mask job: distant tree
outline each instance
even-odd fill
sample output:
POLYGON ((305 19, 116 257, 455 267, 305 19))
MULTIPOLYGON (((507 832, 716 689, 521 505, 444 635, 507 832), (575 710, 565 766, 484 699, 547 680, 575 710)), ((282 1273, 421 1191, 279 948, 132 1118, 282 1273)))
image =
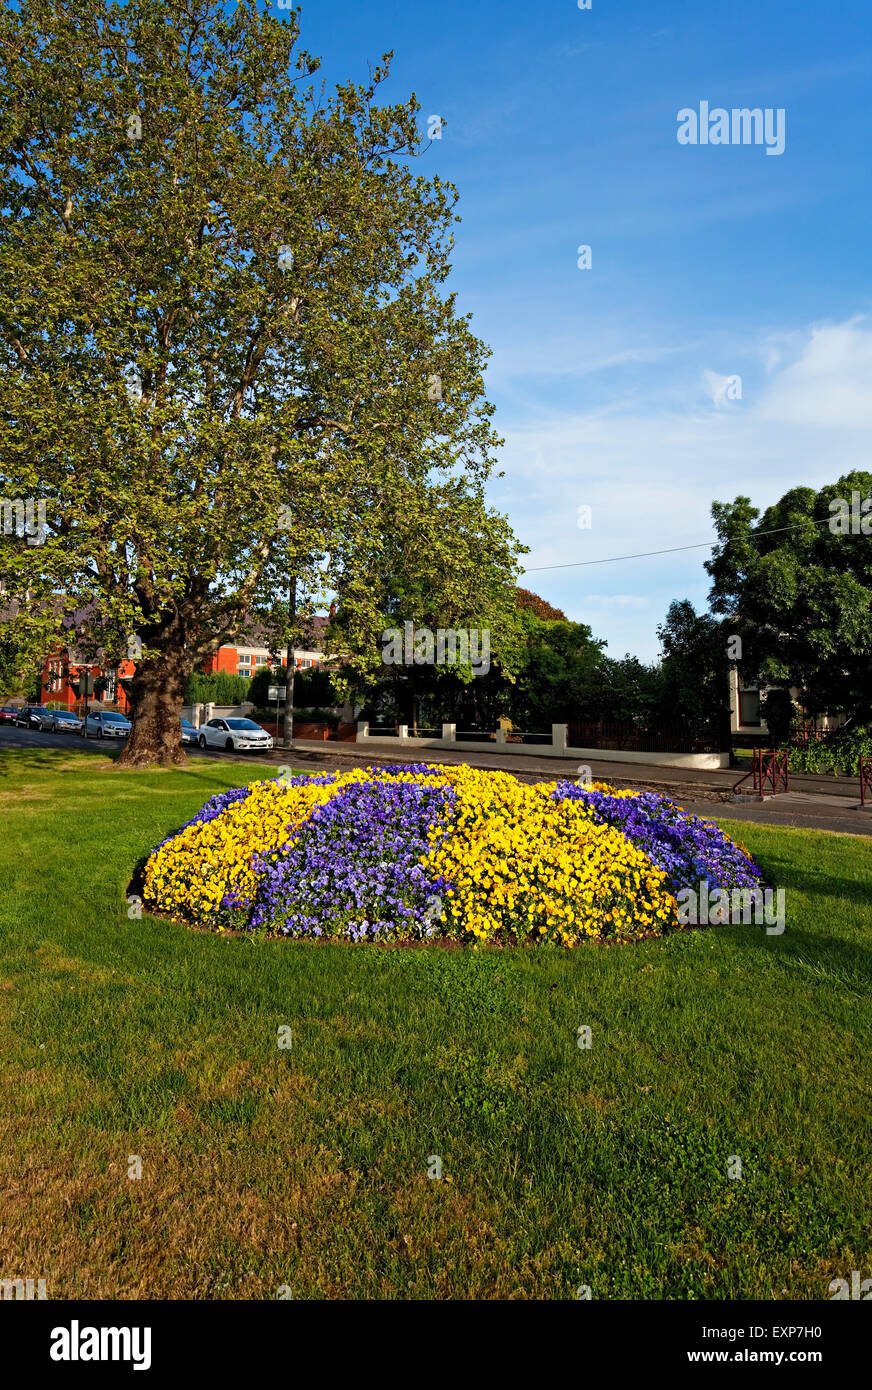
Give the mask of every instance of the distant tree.
POLYGON ((799 703, 812 715, 841 712, 860 725, 872 718, 872 472, 853 471, 817 491, 809 487, 795 487, 762 513, 741 495, 731 503, 714 503, 712 511, 720 543, 705 567, 713 580, 710 601, 713 612, 726 617, 726 629, 742 636, 742 674, 787 692, 793 686, 799 691, 799 703))
POLYGON ((532 612, 536 617, 545 620, 569 621, 565 613, 560 609, 553 606, 537 594, 523 587, 516 587, 516 595, 518 607, 524 610, 532 612))
MULTIPOLYGON (((294 703, 297 708, 330 707, 338 702, 328 670, 320 667, 300 669, 295 672, 294 693, 294 703)), ((278 670, 278 675, 268 665, 259 668, 249 682, 247 698, 261 709, 273 703, 268 694, 270 685, 287 685, 287 668, 283 663, 278 670)))
POLYGON ((601 666, 604 642, 594 638, 590 626, 565 620, 537 617, 534 605, 525 605, 521 611, 526 631, 525 661, 511 694, 512 721, 535 732, 547 732, 551 723, 575 719, 587 706, 601 666))
POLYGON ((788 689, 776 686, 763 693, 760 702, 760 714, 766 724, 772 746, 783 747, 788 744, 796 723, 798 711, 788 689))
POLYGON ((634 656, 627 654, 623 658, 615 659, 604 655, 592 670, 590 680, 579 698, 577 718, 583 721, 627 722, 649 720, 659 709, 662 684, 661 672, 657 665, 644 663, 634 656))
POLYGON ((382 526, 381 543, 364 556, 349 556, 346 577, 337 588, 338 608, 326 634, 328 651, 345 659, 332 677, 337 696, 395 709, 401 722, 416 725, 421 707, 437 710, 465 709, 464 718, 481 718, 480 702, 488 677, 475 674, 470 663, 452 665, 386 660, 390 655, 384 634, 411 622, 416 630, 471 632, 480 652, 487 644, 488 662, 510 681, 524 656, 524 620, 515 599, 516 558, 521 549, 505 518, 487 505, 481 488, 454 478, 423 492, 408 490, 395 500, 380 503, 380 516, 370 518, 373 526, 382 526))
POLYGON ((716 722, 724 718, 729 709, 729 668, 728 633, 725 623, 710 614, 697 614, 690 600, 671 602, 664 622, 656 629, 662 652, 660 710, 663 719, 693 723, 716 722))

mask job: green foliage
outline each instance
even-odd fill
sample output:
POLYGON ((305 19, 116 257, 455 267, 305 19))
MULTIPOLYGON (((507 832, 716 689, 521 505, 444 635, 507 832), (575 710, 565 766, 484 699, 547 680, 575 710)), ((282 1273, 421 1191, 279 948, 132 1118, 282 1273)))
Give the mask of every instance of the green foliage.
POLYGON ((584 699, 579 705, 579 719, 584 720, 625 721, 646 720, 656 715, 661 698, 662 682, 660 668, 653 664, 646 664, 629 654, 620 659, 604 657, 593 674, 593 679, 584 699))
POLYGON ((477 686, 466 698, 479 699, 481 682, 470 667, 384 667, 382 633, 410 621, 418 628, 488 631, 491 659, 510 681, 523 658, 524 631, 516 600, 514 583, 520 546, 503 517, 487 506, 481 486, 454 479, 419 492, 406 488, 394 498, 380 498, 369 522, 373 533, 381 527, 379 546, 352 558, 346 578, 338 587, 339 609, 327 632, 328 650, 345 656, 346 662, 332 677, 338 699, 389 686, 399 707, 410 709, 416 700, 433 698, 462 700, 459 685, 477 686))
POLYGON ((838 528, 839 498, 849 505, 855 492, 862 501, 872 495, 872 474, 856 470, 817 491, 806 486, 793 489, 761 514, 744 496, 731 503, 714 503, 712 512, 721 543, 706 567, 712 578, 711 603, 714 613, 726 615, 729 628, 743 638, 742 673, 767 684, 799 689, 799 704, 812 715, 843 712, 863 725, 872 719, 872 686, 868 677, 872 660, 872 517, 861 513, 861 529, 855 534, 838 528))
MULTIPOLYGON (((341 592, 346 648, 360 668, 372 668, 384 594, 378 578, 400 548, 428 553, 441 575, 440 602, 465 607, 482 520, 481 488, 492 467, 495 442, 482 379, 488 353, 445 290, 457 196, 452 186, 409 167, 424 151, 417 101, 376 104, 388 61, 363 81, 324 92, 308 80, 319 64, 299 46, 298 11, 275 13, 246 0, 229 10, 217 0, 78 0, 72 8, 25 0, 0 12, 0 363, 5 377, 0 426, 0 492, 46 499, 46 543, 16 548, 22 593, 42 583, 98 604, 106 648, 117 656, 135 631, 145 650, 133 682, 134 729, 121 761, 172 760, 179 750, 160 733, 158 710, 180 703, 185 679, 250 614, 267 622, 279 646, 320 594, 341 592), (428 389, 434 375, 441 379, 441 400, 428 389)), ((505 522, 485 524, 511 555, 505 522)))
POLYGON ((253 682, 251 678, 222 671, 212 672, 194 672, 189 676, 184 693, 184 704, 190 704, 211 702, 220 705, 236 705, 253 698, 249 692, 253 682))
POLYGON ((773 744, 783 746, 787 744, 796 723, 797 710, 789 691, 780 687, 774 687, 764 693, 760 699, 760 714, 767 727, 773 744))
MULTIPOLYGON (((335 728, 338 723, 338 717, 331 709, 320 707, 294 707, 294 719, 296 723, 325 723, 335 728)), ((275 704, 269 705, 257 706, 250 711, 249 717, 258 722, 266 721, 274 723, 276 719, 276 713, 275 704)), ((284 704, 279 705, 279 721, 284 719, 284 704)))
POLYGON ((532 607, 525 607, 520 613, 526 636, 525 659, 514 688, 508 693, 512 719, 520 728, 538 732, 549 732, 551 722, 561 722, 578 717, 578 711, 586 707, 603 669, 602 651, 605 644, 593 638, 591 629, 586 625, 563 620, 541 619, 532 607))
MULTIPOLYGON (((329 672, 321 666, 296 670, 294 678, 294 707, 313 706, 326 707, 337 703, 337 698, 329 672)), ((271 707, 275 713, 275 702, 268 699, 269 685, 287 685, 287 669, 283 664, 277 678, 270 667, 260 667, 250 681, 247 696, 259 708, 271 707)), ((280 700, 280 711, 286 702, 280 700)))
POLYGON ((861 754, 867 763, 872 761, 872 730, 868 727, 848 727, 839 730, 833 739, 826 741, 810 739, 807 745, 789 748, 789 766, 792 773, 824 773, 854 777, 859 776, 859 762, 861 754))
POLYGON ((659 699, 661 713, 665 719, 695 724, 718 720, 729 712, 729 660, 727 647, 728 637, 725 624, 709 614, 698 615, 689 600, 674 601, 668 609, 665 621, 657 630, 663 656, 661 670, 662 683, 659 699))

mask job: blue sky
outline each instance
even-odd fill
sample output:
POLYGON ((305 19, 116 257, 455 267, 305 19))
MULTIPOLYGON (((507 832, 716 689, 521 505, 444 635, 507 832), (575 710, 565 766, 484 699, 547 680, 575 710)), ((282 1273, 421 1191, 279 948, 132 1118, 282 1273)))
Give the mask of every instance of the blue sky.
POLYGON ((706 603, 705 549, 571 569, 540 568, 709 541, 711 502, 745 493, 764 506, 800 482, 817 487, 853 467, 868 467, 872 400, 872 295, 869 156, 872 20, 868 0, 843 0, 837 5, 751 0, 671 0, 664 4, 596 0, 584 11, 574 1, 322 0, 302 7, 303 44, 323 57, 327 79, 362 79, 387 49, 396 53, 385 96, 418 95, 424 117, 438 113, 445 126, 420 165, 454 181, 461 196, 451 285, 478 334, 494 349, 486 382, 505 447, 489 494, 530 549, 524 582, 608 641, 609 654, 657 657, 656 627, 673 597, 706 603), (703 101, 713 107, 785 108, 786 146, 779 156, 758 145, 679 145, 677 114, 703 101), (591 269, 577 268, 579 245, 591 247, 591 269), (591 507, 590 529, 578 527, 582 506, 591 507))

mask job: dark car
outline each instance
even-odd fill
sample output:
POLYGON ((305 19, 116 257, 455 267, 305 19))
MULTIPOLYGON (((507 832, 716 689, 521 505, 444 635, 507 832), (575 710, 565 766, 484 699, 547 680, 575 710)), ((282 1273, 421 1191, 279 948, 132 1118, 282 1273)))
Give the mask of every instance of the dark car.
POLYGON ((19 712, 15 722, 16 726, 32 729, 39 729, 48 728, 51 720, 51 713, 45 706, 25 706, 19 712))

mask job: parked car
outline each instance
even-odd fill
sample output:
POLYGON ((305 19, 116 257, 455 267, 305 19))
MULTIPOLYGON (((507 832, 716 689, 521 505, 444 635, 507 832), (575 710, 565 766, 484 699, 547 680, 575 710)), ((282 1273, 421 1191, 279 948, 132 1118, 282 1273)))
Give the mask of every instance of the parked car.
POLYGON ((82 720, 72 710, 52 710, 51 715, 51 720, 48 727, 51 733, 80 733, 82 728, 82 720))
POLYGON ((103 739, 108 738, 122 738, 127 736, 131 729, 131 724, 125 717, 118 713, 111 711, 96 711, 88 714, 82 729, 82 737, 87 738, 93 736, 103 739))
POLYGON ((19 727, 41 730, 49 727, 52 712, 43 706, 24 706, 18 713, 14 723, 19 727))
POLYGON ((200 748, 212 747, 223 748, 229 751, 238 750, 263 750, 272 749, 274 745, 273 737, 253 721, 243 718, 212 718, 199 731, 198 741, 200 748))
POLYGON ((13 723, 16 721, 20 711, 20 707, 11 705, 5 705, 0 708, 0 722, 9 722, 13 723))
POLYGON ((181 730, 182 744, 196 744, 198 732, 195 726, 185 718, 180 718, 181 730))

